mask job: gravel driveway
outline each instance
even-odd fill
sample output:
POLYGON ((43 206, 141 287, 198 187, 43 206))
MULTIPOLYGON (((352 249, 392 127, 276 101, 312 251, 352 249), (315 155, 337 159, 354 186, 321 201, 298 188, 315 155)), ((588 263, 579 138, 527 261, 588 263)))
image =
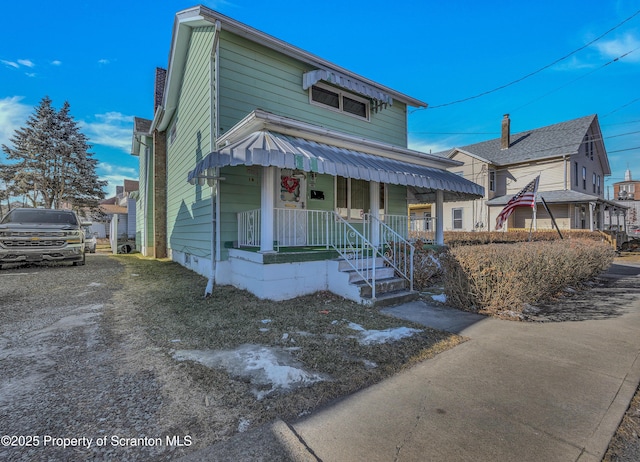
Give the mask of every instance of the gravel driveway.
POLYGON ((0 460, 170 460, 183 453, 190 442, 188 435, 170 433, 166 418, 158 414, 162 401, 161 382, 144 360, 145 346, 135 342, 123 342, 118 333, 118 320, 113 311, 116 302, 114 295, 123 282, 122 266, 115 260, 99 254, 87 256, 87 263, 83 268, 64 265, 17 267, 0 270, 0 437, 0 460))
MULTIPOLYGON (((192 381, 182 365, 177 364, 150 342, 139 326, 138 313, 126 302, 124 285, 138 277, 116 260, 105 255, 87 255, 87 264, 81 268, 64 265, 13 267, 0 270, 0 460, 18 461, 151 460, 165 461, 173 460, 226 437, 238 418, 223 406, 210 405, 202 388, 192 381)), ((620 433, 621 445, 632 444, 626 451, 619 451, 611 460, 636 460, 638 437, 634 430, 620 433)), ((565 321, 564 313, 555 311, 557 305, 542 308, 536 315, 557 321, 565 321)), ((617 305, 610 312, 586 313, 588 319, 617 315, 617 305)), ((612 296, 605 290, 596 288, 595 292, 604 300, 612 296)), ((638 413, 637 405, 628 412, 632 417, 638 413)))

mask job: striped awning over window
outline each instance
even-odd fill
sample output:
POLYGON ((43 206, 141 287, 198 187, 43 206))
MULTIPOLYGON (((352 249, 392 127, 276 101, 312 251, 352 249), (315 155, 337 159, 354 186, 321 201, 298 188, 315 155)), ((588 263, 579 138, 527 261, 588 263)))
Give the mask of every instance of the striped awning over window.
POLYGON ((252 133, 246 137, 206 156, 188 173, 188 181, 192 184, 205 184, 208 178, 213 178, 213 169, 218 167, 244 165, 271 166, 305 171, 390 184, 405 185, 428 190, 441 190, 471 196, 481 197, 484 193, 484 188, 454 173, 439 168, 429 167, 335 146, 264 130, 260 130, 252 133))
POLYGON ((334 71, 319 69, 303 74, 303 89, 307 89, 319 81, 322 80, 368 97, 374 100, 391 105, 393 104, 393 99, 390 95, 375 88, 361 81, 334 71))

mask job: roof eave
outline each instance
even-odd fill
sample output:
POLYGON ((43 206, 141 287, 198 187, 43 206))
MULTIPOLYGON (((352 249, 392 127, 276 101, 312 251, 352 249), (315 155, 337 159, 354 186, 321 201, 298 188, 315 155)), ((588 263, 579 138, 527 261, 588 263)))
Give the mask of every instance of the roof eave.
POLYGON ((427 103, 392 89, 359 75, 290 44, 208 8, 201 5, 177 12, 174 22, 172 43, 169 58, 167 81, 165 92, 164 106, 169 109, 173 108, 177 99, 177 90, 173 90, 175 79, 182 75, 182 69, 185 63, 186 53, 182 53, 188 46, 191 29, 197 27, 218 26, 222 29, 226 30, 311 65, 332 70, 352 77, 391 95, 394 99, 413 107, 428 107, 427 103))

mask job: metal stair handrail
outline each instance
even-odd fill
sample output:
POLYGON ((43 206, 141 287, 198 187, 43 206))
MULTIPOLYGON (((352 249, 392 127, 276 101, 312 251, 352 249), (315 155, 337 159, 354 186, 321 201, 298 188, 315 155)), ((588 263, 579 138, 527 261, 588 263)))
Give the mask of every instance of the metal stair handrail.
POLYGON ((367 238, 341 216, 334 211, 333 214, 334 219, 332 229, 331 246, 372 289, 372 299, 375 299, 376 293, 376 265, 377 249, 367 238))
POLYGON ((415 247, 401 235, 392 228, 378 218, 370 214, 364 214, 365 232, 368 230, 369 240, 373 241, 373 244, 376 248, 376 254, 380 255, 388 265, 392 267, 398 274, 409 282, 410 290, 413 291, 414 257, 415 247))

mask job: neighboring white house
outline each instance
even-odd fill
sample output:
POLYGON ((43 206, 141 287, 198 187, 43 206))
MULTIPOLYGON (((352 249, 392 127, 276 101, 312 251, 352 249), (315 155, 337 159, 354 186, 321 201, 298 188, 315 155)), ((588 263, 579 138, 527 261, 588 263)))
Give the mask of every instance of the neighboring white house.
POLYGON ((461 167, 450 167, 449 170, 465 178, 484 186, 485 196, 476 200, 451 202, 444 205, 444 230, 477 231, 494 231, 497 216, 511 198, 540 174, 535 221, 530 207, 518 207, 509 218, 505 228, 552 229, 551 218, 543 206, 541 197, 545 200, 560 229, 604 229, 604 212, 618 210, 619 204, 604 198, 604 178, 611 174, 610 167, 597 116, 591 115, 539 128, 510 134, 511 121, 508 114, 503 117, 501 137, 487 141, 452 149, 440 154, 463 163, 461 167))

